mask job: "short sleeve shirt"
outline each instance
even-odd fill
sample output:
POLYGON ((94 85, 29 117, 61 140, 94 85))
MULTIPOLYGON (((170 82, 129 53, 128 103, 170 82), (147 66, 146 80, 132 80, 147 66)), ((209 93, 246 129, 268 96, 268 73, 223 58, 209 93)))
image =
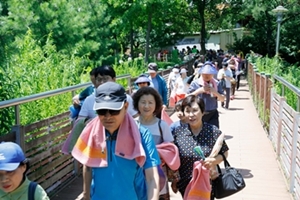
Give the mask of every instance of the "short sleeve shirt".
POLYGON ((140 124, 145 127, 149 130, 153 137, 154 142, 155 144, 159 144, 163 142, 173 142, 174 139, 172 135, 169 127, 167 123, 163 120, 161 120, 161 122, 160 126, 162 130, 162 133, 161 132, 160 134, 159 123, 159 119, 157 119, 157 122, 153 124, 149 125, 140 124), (162 138, 161 135, 161 133, 162 134, 162 138))
POLYGON ((95 110, 93 110, 93 108, 95 100, 95 95, 94 93, 92 94, 86 98, 80 110, 79 115, 80 116, 89 118, 93 118, 97 116, 95 110))
POLYGON ((144 127, 140 126, 142 145, 145 151, 146 156, 146 160, 144 165, 141 169, 135 160, 129 160, 115 155, 115 151, 117 132, 111 135, 106 131, 107 140, 106 140, 108 159, 108 166, 101 168, 92 168, 92 176, 91 199, 94 200, 110 200, 114 199, 131 200, 147 200, 147 194, 146 179, 144 174, 144 170, 149 168, 158 166, 160 163, 159 155, 153 141, 151 133, 144 127))
MULTIPOLYGON (((174 138, 174 144, 178 147, 181 164, 179 170, 180 176, 181 178, 177 185, 180 190, 185 190, 192 177, 193 165, 194 161, 198 161, 202 158, 194 152, 194 147, 200 146, 206 158, 209 156, 213 148, 215 143, 221 132, 216 126, 204 122, 202 129, 197 137, 191 132, 188 124, 184 124, 179 127, 174 127, 172 134, 173 134, 174 138)), ((228 149, 228 147, 225 141, 224 141, 220 152, 225 153, 228 149)))
MULTIPOLYGON (((30 182, 26 177, 26 179, 17 189, 12 192, 8 193, 6 193, 0 189, 0 199, 3 200, 21 199, 20 200, 28 199, 28 191, 30 182)), ((49 200, 49 198, 47 195, 47 194, 43 188, 39 185, 37 185, 34 195, 34 199, 37 200, 49 200)))

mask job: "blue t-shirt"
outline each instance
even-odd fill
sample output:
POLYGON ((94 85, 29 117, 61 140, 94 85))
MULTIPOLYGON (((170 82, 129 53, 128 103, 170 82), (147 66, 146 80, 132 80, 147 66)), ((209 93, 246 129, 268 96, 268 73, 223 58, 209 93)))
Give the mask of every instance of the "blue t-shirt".
POLYGON ((112 136, 106 131, 107 140, 106 141, 107 149, 108 167, 98 168, 92 168, 92 174, 91 197, 92 200, 112 200, 116 199, 129 200, 147 200, 147 192, 146 179, 144 174, 144 170, 153 167, 160 165, 160 161, 158 153, 150 132, 145 128, 141 126, 139 129, 141 133, 142 146, 143 146, 146 156, 146 160, 144 165, 141 169, 135 160, 129 160, 115 155, 115 148, 116 144, 117 130, 112 136))

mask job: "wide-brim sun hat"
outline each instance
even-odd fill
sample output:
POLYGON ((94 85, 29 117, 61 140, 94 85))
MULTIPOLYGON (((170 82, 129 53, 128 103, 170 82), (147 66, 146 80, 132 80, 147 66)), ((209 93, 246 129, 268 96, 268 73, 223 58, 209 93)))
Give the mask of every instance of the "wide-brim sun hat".
POLYGON ((151 82, 149 78, 145 76, 142 76, 138 78, 135 82, 135 84, 142 83, 146 83, 144 82, 150 83, 151 82))
POLYGON ((218 73, 217 69, 211 64, 204 64, 198 71, 199 74, 210 74, 214 75, 218 73))
POLYGON ((187 70, 185 69, 181 69, 180 72, 180 74, 185 73, 187 73, 187 70))

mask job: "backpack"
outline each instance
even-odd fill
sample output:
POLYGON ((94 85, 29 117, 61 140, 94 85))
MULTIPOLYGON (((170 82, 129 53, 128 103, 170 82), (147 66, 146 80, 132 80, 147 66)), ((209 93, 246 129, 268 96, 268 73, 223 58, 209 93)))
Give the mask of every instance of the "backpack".
POLYGON ((34 200, 35 199, 34 196, 37 185, 37 183, 32 181, 33 182, 30 182, 28 189, 28 200, 34 200))

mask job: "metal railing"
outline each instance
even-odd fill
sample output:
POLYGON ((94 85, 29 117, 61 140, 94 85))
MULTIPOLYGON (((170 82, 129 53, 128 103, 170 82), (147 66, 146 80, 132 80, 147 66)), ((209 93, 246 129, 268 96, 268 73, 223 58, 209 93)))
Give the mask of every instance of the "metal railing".
MULTIPOLYGON (((73 97, 74 95, 76 90, 86 87, 91 85, 91 82, 87 83, 85 83, 67 87, 49 91, 36 94, 24 97, 3 101, 0 102, 0 109, 3 108, 10 107, 14 106, 15 114, 15 125, 20 125, 20 105, 25 103, 30 102, 37 100, 43 99, 45 98, 54 96, 68 92, 72 92, 73 97)), ((127 78, 128 80, 128 85, 131 85, 131 75, 129 74, 124 74, 126 75, 121 75, 116 77, 117 79, 118 80, 127 78)))
POLYGON ((279 81, 282 85, 282 94, 280 95, 284 96, 285 94, 285 87, 286 87, 292 91, 297 95, 297 110, 295 111, 299 112, 300 110, 300 89, 297 87, 293 85, 286 80, 284 78, 277 75, 273 75, 273 77, 275 81, 279 81))

